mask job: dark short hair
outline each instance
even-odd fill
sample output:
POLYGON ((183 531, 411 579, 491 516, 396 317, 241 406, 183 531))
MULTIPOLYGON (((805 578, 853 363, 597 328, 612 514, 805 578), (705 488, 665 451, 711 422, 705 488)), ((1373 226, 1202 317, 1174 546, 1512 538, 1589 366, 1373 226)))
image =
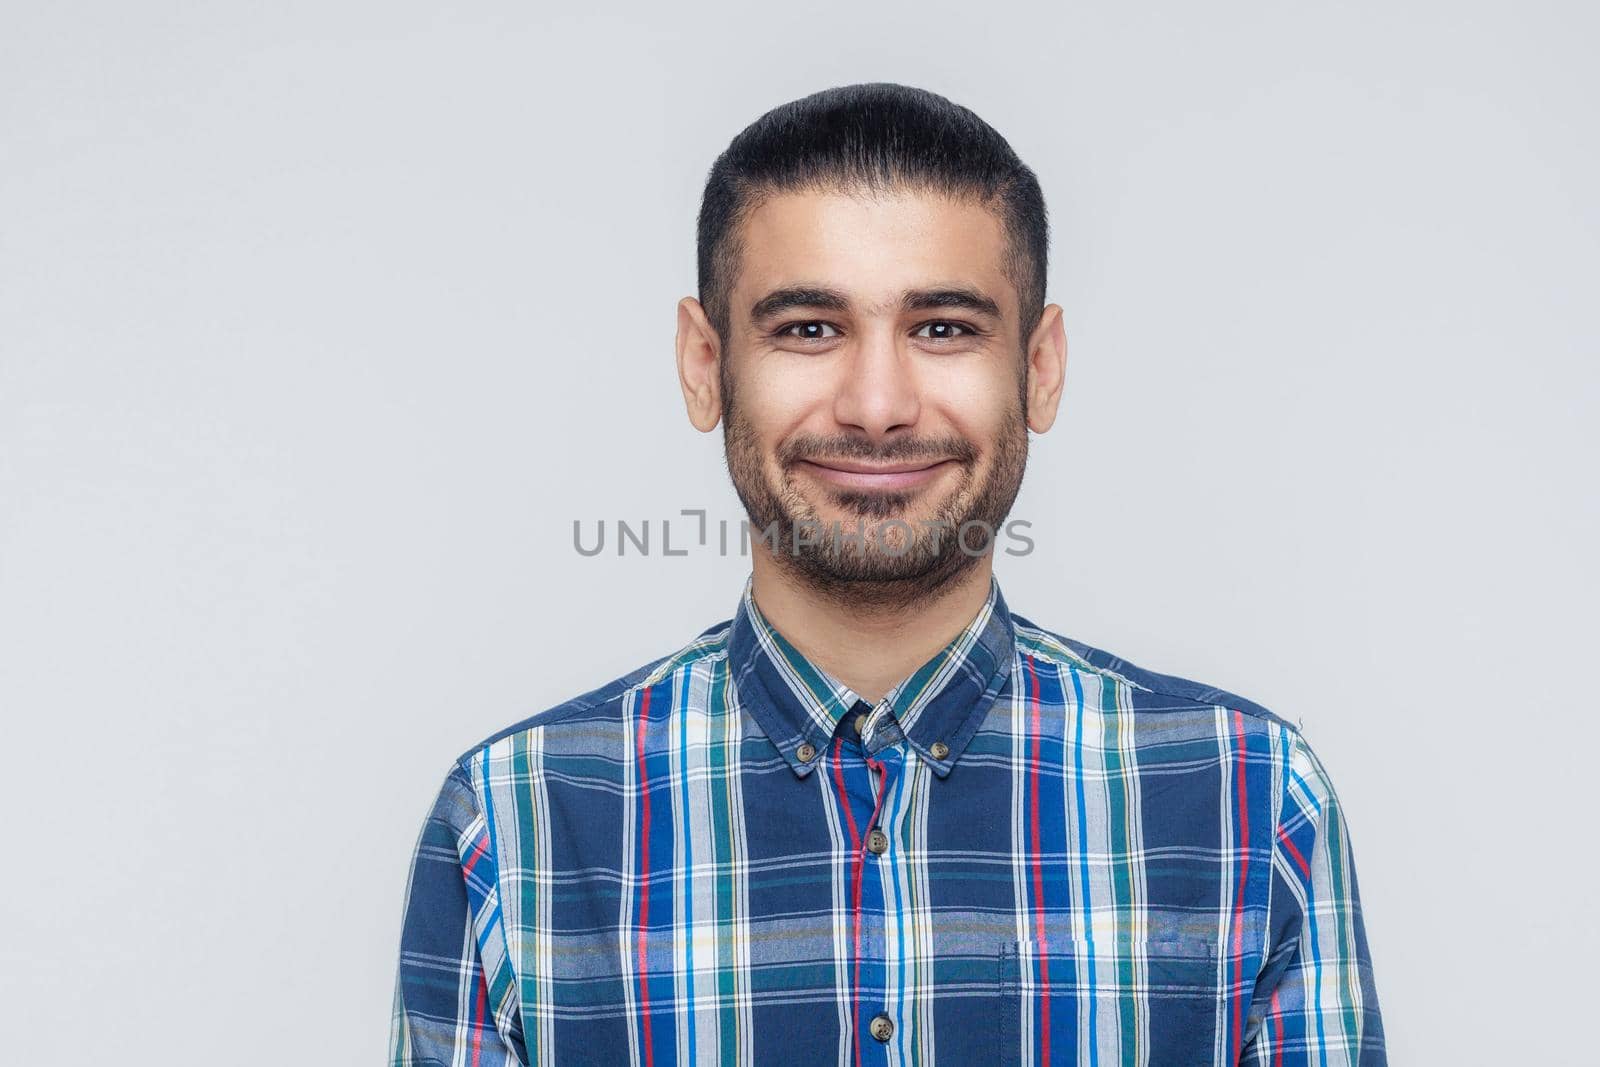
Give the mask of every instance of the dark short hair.
POLYGON ((729 300, 742 250, 738 235, 741 222, 766 194, 833 189, 874 191, 894 187, 933 191, 958 198, 973 198, 996 210, 1008 237, 1003 269, 1017 290, 1024 342, 1037 324, 1044 305, 1048 252, 1048 221, 1039 180, 995 129, 970 110, 932 92, 895 83, 875 82, 831 88, 773 108, 739 133, 713 164, 703 194, 697 228, 698 296, 719 336, 726 339, 731 320, 729 300))

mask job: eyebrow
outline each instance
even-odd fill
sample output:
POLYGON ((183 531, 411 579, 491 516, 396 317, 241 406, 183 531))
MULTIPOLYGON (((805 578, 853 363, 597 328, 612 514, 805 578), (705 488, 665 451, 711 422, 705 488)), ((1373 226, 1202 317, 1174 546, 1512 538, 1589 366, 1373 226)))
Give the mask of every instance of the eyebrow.
POLYGON ((832 288, 803 286, 793 286, 776 289, 755 302, 751 309, 751 320, 759 321, 793 308, 814 308, 842 313, 850 309, 850 300, 841 292, 832 288))
POLYGON ((1001 314, 997 302, 976 289, 965 287, 944 287, 926 290, 909 290, 902 296, 902 310, 909 311, 959 308, 999 319, 1001 314))
MULTIPOLYGON (((852 306, 849 298, 837 289, 813 286, 793 286, 776 289, 755 302, 751 308, 751 319, 758 322, 786 310, 798 308, 818 309, 835 312, 848 312, 852 306)), ((961 285, 928 289, 907 290, 901 295, 900 308, 904 311, 915 311, 957 308, 999 319, 1001 315, 997 302, 976 289, 961 285)))

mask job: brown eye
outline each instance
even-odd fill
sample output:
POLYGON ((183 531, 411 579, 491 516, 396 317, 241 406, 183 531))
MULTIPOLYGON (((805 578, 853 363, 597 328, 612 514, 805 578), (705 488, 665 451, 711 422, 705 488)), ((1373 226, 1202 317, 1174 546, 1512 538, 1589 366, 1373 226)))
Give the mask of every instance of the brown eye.
POLYGON ((918 331, 916 336, 942 340, 951 340, 970 333, 966 327, 958 323, 943 321, 935 321, 924 325, 918 331))
POLYGON ((794 323, 784 327, 779 333, 783 336, 807 340, 815 340, 828 339, 837 335, 837 331, 830 325, 825 322, 806 322, 794 323))

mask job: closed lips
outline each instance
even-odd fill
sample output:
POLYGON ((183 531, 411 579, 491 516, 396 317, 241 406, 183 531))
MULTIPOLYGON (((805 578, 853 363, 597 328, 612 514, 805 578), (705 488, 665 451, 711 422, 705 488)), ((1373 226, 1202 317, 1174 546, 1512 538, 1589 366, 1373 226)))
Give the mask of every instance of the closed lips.
POLYGON ((953 461, 947 460, 918 460, 887 464, 873 464, 849 460, 831 460, 827 461, 802 461, 799 466, 820 478, 833 484, 854 488, 900 489, 915 486, 930 480, 953 461))

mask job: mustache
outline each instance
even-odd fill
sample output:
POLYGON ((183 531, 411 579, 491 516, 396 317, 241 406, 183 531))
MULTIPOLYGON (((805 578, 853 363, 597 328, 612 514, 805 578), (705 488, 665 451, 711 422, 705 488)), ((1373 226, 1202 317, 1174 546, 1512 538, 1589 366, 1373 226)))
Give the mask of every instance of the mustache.
POLYGON ((855 437, 828 437, 806 436, 789 440, 777 449, 777 459, 786 467, 800 461, 827 458, 861 460, 886 463, 923 460, 930 461, 953 460, 969 466, 978 458, 979 450, 967 440, 957 437, 934 439, 901 439, 878 445, 855 437))

